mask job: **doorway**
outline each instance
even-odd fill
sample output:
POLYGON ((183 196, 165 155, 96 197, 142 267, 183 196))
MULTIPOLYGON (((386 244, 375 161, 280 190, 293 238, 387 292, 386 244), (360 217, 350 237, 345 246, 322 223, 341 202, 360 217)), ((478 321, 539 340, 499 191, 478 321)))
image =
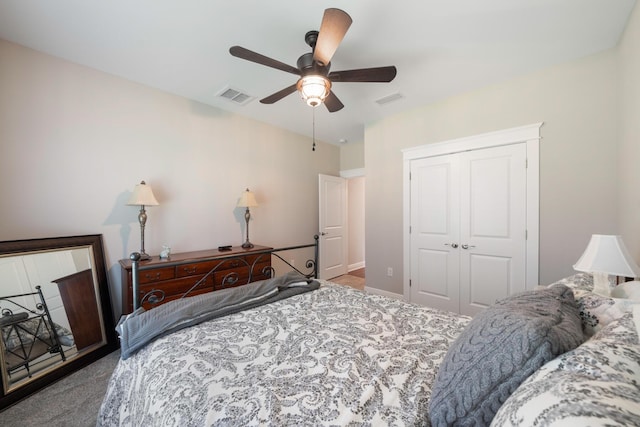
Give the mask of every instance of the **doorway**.
POLYGON ((331 279, 353 272, 354 279, 359 278, 361 283, 364 279, 365 257, 365 221, 364 208, 365 184, 364 169, 354 169, 340 172, 341 177, 320 176, 320 202, 319 211, 321 239, 320 278, 331 279), (338 213, 342 209, 335 209, 337 205, 344 203, 344 219, 338 213), (324 241, 324 253, 322 248, 324 241))

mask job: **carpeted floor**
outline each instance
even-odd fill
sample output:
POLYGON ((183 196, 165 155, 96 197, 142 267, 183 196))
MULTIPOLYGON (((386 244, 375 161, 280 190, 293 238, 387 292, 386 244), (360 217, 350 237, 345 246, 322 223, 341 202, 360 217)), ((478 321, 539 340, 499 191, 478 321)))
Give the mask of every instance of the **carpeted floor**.
POLYGON ((88 366, 68 376, 19 402, 0 413, 0 426, 7 427, 32 427, 39 426, 62 427, 80 427, 95 426, 96 418, 110 378, 120 356, 119 350, 110 354, 88 366))
MULTIPOLYGON (((7 427, 39 427, 45 425, 51 427, 82 427, 95 426, 96 418, 110 378, 120 356, 119 351, 117 351, 70 375, 27 398, 0 413, 0 426, 7 427)), ((352 271, 347 274, 329 280, 361 290, 365 288, 364 269, 352 271)))

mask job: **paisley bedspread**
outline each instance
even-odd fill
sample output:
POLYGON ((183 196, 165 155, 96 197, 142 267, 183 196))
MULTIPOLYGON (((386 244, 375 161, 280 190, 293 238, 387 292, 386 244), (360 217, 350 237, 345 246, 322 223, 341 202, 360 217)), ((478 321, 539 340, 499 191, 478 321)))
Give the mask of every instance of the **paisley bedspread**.
POLYGON ((295 426, 324 425, 428 425, 428 400, 437 369, 449 346, 468 322, 469 318, 366 293, 322 280, 320 289, 284 300, 199 324, 156 340, 127 360, 120 360, 111 380, 97 420, 97 426, 238 426, 261 425, 295 426))

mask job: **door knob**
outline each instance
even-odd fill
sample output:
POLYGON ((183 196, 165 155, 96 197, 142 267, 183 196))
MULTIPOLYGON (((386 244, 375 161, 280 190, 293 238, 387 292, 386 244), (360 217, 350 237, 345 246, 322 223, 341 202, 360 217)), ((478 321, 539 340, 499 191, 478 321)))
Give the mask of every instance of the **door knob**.
POLYGON ((456 243, 448 244, 450 243, 445 243, 445 246, 450 246, 455 249, 458 248, 458 244, 456 243))
POLYGON ((467 249, 471 248, 475 248, 475 245, 470 245, 464 244, 463 243, 462 248, 466 250, 467 249))

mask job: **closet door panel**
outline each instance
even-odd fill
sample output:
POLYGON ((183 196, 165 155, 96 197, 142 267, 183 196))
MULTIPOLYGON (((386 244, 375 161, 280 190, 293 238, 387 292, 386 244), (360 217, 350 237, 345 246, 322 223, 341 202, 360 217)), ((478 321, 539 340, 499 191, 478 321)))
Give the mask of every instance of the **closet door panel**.
POLYGON ((459 163, 455 156, 445 155, 413 161, 411 168, 411 301, 417 303, 449 311, 459 311, 459 252, 457 245, 459 234, 459 163))
POLYGON ((526 148, 524 144, 510 145, 460 153, 461 167, 460 208, 461 212, 460 231, 461 250, 460 261, 460 276, 461 286, 460 311, 465 314, 473 315, 500 299, 525 288, 526 228, 526 148))
POLYGON ((480 254, 471 254, 469 257, 470 268, 469 281, 461 283, 461 287, 467 287, 461 293, 465 295, 469 295, 467 307, 464 314, 474 314, 491 305, 499 299, 504 298, 512 287, 512 262, 510 257, 488 256, 480 254))

